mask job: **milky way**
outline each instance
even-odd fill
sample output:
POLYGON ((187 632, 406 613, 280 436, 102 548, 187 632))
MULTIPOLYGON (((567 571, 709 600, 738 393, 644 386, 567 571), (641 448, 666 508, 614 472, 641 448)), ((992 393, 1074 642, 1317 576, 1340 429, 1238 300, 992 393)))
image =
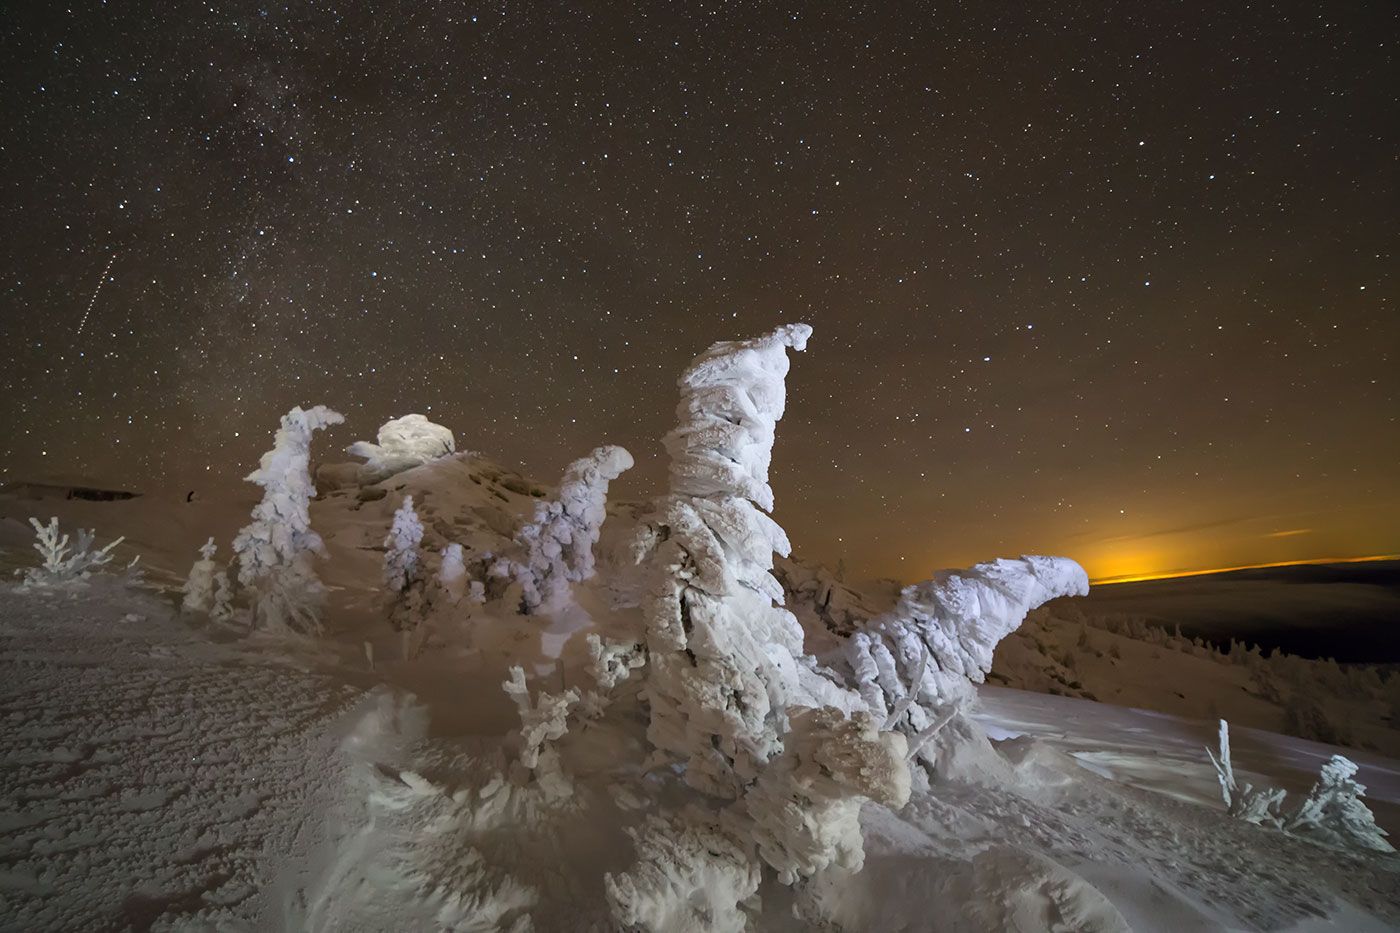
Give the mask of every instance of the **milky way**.
POLYGON ((385 418, 418 410, 449 426, 467 446, 547 479, 597 443, 623 443, 639 460, 616 492, 641 496, 657 489, 681 366, 709 343, 804 319, 816 335, 794 364, 773 467, 779 517, 804 552, 862 573, 920 577, 933 567, 1023 551, 1072 554, 1097 575, 1400 550, 1400 320, 1395 301, 1396 6, 1290 3, 1230 11, 1205 4, 900 4, 843 5, 403 4, 15 4, 0 22, 0 362, 5 367, 0 479, 77 475, 117 483, 232 488, 291 404, 329 403, 349 416, 329 448, 370 436, 385 418))

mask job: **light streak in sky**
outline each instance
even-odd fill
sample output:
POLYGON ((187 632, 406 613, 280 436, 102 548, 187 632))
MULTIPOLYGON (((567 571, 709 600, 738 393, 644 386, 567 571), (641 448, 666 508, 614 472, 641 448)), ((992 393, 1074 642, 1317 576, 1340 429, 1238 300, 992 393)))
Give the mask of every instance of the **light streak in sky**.
POLYGON ((75 338, 81 335, 88 319, 102 288, 106 281, 111 268, 120 251, 114 251, 107 264, 91 297, 75 333, 75 338))

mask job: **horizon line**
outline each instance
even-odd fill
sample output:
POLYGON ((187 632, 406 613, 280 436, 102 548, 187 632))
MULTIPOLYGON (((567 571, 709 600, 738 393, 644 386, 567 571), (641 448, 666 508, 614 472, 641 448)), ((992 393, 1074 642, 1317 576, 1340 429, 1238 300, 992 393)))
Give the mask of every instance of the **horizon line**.
POLYGON ((1276 568, 1281 567, 1400 560, 1400 554, 1383 554, 1377 555, 1343 558, 1339 557, 1319 558, 1250 564, 1199 570, 1119 575, 1089 580, 1092 586, 1104 586, 1125 583, 1184 578, 1233 572, 1243 570, 1276 568))

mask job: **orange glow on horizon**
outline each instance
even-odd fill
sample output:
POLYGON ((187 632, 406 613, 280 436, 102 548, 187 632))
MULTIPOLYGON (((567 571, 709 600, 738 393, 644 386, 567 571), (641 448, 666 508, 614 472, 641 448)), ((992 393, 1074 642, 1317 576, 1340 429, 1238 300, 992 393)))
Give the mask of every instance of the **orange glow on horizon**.
POLYGON ((1183 578, 1252 569, 1262 569, 1291 566, 1344 563, 1355 563, 1388 560, 1400 560, 1400 553, 1356 557, 1330 557, 1251 564, 1195 570, 1113 575, 1095 578, 1090 581, 1093 586, 1167 579, 1183 578))

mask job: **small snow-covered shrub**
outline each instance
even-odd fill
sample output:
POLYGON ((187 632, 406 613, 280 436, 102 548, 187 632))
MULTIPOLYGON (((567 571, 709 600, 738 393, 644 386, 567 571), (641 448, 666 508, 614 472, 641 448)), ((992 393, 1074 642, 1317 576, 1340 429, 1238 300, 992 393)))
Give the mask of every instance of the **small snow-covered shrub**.
POLYGON ((1395 851, 1385 838, 1388 834, 1375 823, 1374 814, 1361 800, 1366 788, 1355 781, 1358 765, 1338 754, 1327 761, 1321 768, 1319 778, 1297 810, 1283 822, 1284 831, 1307 834, 1338 848, 1358 848, 1387 853, 1395 851))
POLYGON ((1227 721, 1220 720, 1220 757, 1206 750, 1216 770, 1228 812, 1232 816, 1250 823, 1271 825, 1293 834, 1336 848, 1389 853, 1395 851, 1386 838, 1388 834, 1375 823, 1374 814, 1362 801, 1366 788, 1355 780, 1358 765, 1343 756, 1334 755, 1321 767, 1319 778, 1303 801, 1290 813, 1283 813, 1286 791, 1275 788, 1254 789, 1251 785, 1236 783, 1231 762, 1227 721))
POLYGON ((1257 788, 1248 783, 1240 784, 1235 777, 1231 755, 1227 721, 1221 719, 1219 723, 1219 758, 1207 746, 1207 752, 1216 771, 1222 794, 1229 815, 1248 823, 1281 826, 1281 817, 1278 810, 1287 793, 1280 789, 1267 787, 1257 788))
POLYGON ((46 526, 32 517, 28 520, 35 531, 37 540, 32 546, 42 559, 40 566, 24 571, 24 583, 28 586, 50 586, 71 583, 85 579, 92 573, 109 565, 113 558, 112 552, 125 538, 120 537, 101 548, 94 550, 95 536, 91 529, 79 529, 77 541, 70 547, 70 536, 60 533, 57 517, 52 517, 46 526))
POLYGON ((185 612, 208 614, 214 607, 216 579, 219 569, 214 557, 217 547, 212 535, 199 550, 200 558, 192 565, 182 590, 183 595, 182 608, 185 612))
POLYGON ((632 672, 644 666, 646 662, 645 646, 637 642, 625 642, 605 641, 595 633, 590 633, 586 640, 589 656, 588 670, 595 682, 596 689, 584 695, 581 702, 583 715, 592 720, 599 719, 611 702, 614 689, 631 676, 632 672))
POLYGON ((394 514, 390 529, 384 540, 385 554, 383 569, 385 586, 389 600, 389 620, 392 627, 398 632, 409 632, 417 629, 424 620, 424 582, 420 548, 424 530, 415 510, 411 496, 406 496, 394 514))
POLYGON ((403 471, 455 452, 455 439, 450 429, 434 423, 421 414, 410 414, 387 422, 378 429, 377 443, 358 441, 349 447, 347 453, 364 459, 365 463, 359 466, 358 480, 362 484, 375 483, 403 471))
POLYGON ((342 415, 322 405, 306 410, 296 406, 283 417, 272 448, 262 456, 259 467, 245 479, 264 488, 264 497, 252 512, 252 521, 239 532, 232 546, 238 560, 238 578, 250 605, 252 626, 275 632, 317 633, 320 629, 320 612, 326 590, 315 574, 313 558, 325 555, 324 543, 310 525, 309 504, 315 492, 309 473, 310 446, 314 432, 344 421, 342 415))

